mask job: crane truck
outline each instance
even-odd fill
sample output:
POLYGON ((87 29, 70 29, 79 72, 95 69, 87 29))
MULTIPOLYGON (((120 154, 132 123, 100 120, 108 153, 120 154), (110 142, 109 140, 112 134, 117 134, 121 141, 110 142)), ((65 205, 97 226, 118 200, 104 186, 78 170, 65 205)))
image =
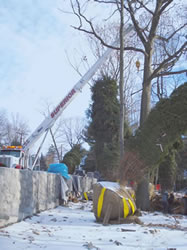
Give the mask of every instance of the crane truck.
MULTIPOLYGON (((64 110, 72 101, 82 90, 82 89, 86 84, 89 81, 110 55, 113 50, 112 47, 117 45, 119 41, 119 38, 112 44, 111 48, 108 48, 104 53, 98 60, 87 72, 74 86, 62 100, 54 109, 49 116, 44 119, 42 123, 38 126, 30 136, 24 143, 22 147, 21 146, 15 147, 17 146, 4 146, 0 151, 0 166, 5 166, 11 168, 28 168, 33 170, 35 166, 40 152, 43 144, 48 133, 56 121, 60 116, 64 110), (34 144, 44 133, 44 136, 40 145, 37 152, 34 160, 33 161, 29 155, 29 151, 34 144)), ((134 28, 130 24, 124 32, 126 36, 134 28)))

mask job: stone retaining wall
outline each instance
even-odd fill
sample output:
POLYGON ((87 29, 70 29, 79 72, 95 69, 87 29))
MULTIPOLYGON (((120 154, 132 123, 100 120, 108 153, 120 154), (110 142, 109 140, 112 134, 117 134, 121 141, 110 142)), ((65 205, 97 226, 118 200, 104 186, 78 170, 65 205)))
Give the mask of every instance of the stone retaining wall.
MULTIPOLYGON (((0 228, 5 226, 22 220, 25 218, 42 211, 53 208, 59 205, 59 200, 61 196, 61 190, 60 175, 56 174, 39 171, 22 170, 0 167, 0 228)), ((93 180, 85 181, 87 187, 82 188, 87 191, 91 188, 93 180)), ((88 179, 88 177, 84 179, 88 179)))

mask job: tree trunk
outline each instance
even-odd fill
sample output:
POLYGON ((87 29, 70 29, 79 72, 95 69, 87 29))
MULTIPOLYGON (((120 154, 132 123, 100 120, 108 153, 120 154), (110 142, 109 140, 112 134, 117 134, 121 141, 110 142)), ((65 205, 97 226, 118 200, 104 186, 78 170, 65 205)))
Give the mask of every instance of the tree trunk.
POLYGON ((136 192, 136 202, 137 208, 139 208, 144 211, 148 211, 150 209, 149 192, 149 186, 148 177, 144 178, 143 178, 141 182, 138 184, 136 192))
MULTIPOLYGON (((149 113, 151 109, 151 83, 150 76, 152 71, 151 68, 151 55, 149 57, 145 56, 144 70, 143 85, 143 90, 141 98, 141 105, 140 122, 140 126, 141 128, 143 124, 147 118, 149 113)), ((150 52, 148 53, 151 54, 150 52)))
POLYGON ((141 98, 141 106, 140 123, 141 128, 143 124, 148 116, 149 113, 151 109, 151 82, 147 82, 149 81, 145 82, 144 83, 143 90, 141 98))
MULTIPOLYGON (((152 53, 151 46, 150 46, 148 51, 146 51, 148 56, 145 56, 144 69, 143 86, 143 90, 141 100, 141 106, 140 123, 140 127, 142 127, 144 123, 148 116, 151 109, 151 83, 150 76, 152 72, 151 66, 152 58, 152 53)), ((146 176, 138 183, 137 192, 136 197, 137 195, 137 207, 143 210, 149 210, 150 206, 149 195, 149 184, 148 177, 146 176)))
POLYGON ((124 89, 124 72, 123 74, 124 66, 124 57, 123 59, 124 51, 124 9, 123 4, 124 4, 123 0, 121 0, 120 19, 121 19, 120 28, 120 81, 119 85, 120 97, 120 129, 119 134, 120 152, 120 162, 122 161, 124 152, 124 93, 123 95, 124 89))

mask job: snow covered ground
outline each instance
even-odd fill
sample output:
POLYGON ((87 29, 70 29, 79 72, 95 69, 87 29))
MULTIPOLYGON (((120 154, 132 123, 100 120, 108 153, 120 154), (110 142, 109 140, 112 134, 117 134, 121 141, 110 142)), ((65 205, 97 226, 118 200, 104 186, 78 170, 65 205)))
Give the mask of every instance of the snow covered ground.
POLYGON ((60 206, 54 209, 43 212, 26 220, 16 224, 0 229, 0 250, 27 250, 25 249, 34 250, 40 249, 53 250, 80 250, 89 249, 111 250, 146 249, 164 249, 162 250, 171 249, 187 249, 187 216, 175 215, 164 215, 158 212, 152 213, 144 213, 140 218, 144 225, 130 224, 112 225, 104 226, 101 224, 96 223, 93 212, 91 212, 92 206, 91 202, 85 203, 78 202, 80 203, 69 203, 69 207, 64 207, 60 206))

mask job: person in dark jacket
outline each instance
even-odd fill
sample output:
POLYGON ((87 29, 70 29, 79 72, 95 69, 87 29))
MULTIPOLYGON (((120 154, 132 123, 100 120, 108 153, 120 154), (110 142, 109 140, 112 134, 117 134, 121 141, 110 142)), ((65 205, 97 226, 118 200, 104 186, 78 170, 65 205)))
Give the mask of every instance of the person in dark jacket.
POLYGON ((174 199, 174 194, 171 192, 168 199, 168 212, 171 213, 173 212, 172 209, 173 211, 172 207, 173 209, 174 199))
POLYGON ((166 190, 162 195, 162 201, 163 211, 164 213, 168 213, 169 211, 168 195, 168 193, 166 190))
POLYGON ((186 191, 184 196, 183 196, 184 210, 184 215, 187 215, 187 191, 186 191))

